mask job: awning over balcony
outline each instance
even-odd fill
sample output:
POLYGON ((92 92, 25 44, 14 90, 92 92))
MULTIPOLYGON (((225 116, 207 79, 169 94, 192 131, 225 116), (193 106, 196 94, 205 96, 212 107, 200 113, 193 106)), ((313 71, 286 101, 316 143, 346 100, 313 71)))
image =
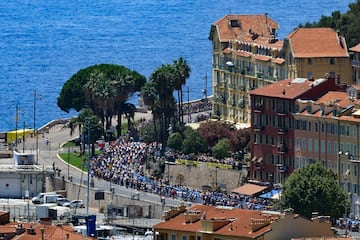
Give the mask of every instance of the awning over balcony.
POLYGON ((265 186, 261 186, 254 184, 253 184, 248 183, 241 186, 231 191, 234 193, 236 193, 247 196, 254 196, 260 194, 269 187, 265 186))

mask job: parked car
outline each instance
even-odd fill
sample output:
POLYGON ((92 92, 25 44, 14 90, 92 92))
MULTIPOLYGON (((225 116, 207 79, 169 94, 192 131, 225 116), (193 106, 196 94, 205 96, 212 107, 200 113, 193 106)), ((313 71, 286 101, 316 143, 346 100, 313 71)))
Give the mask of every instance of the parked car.
POLYGON ((66 198, 58 198, 57 200, 57 204, 60 206, 64 206, 64 204, 69 203, 70 203, 70 200, 66 198))
POLYGON ((84 208, 84 205, 82 200, 73 200, 67 203, 65 203, 62 205, 68 207, 73 208, 84 208))

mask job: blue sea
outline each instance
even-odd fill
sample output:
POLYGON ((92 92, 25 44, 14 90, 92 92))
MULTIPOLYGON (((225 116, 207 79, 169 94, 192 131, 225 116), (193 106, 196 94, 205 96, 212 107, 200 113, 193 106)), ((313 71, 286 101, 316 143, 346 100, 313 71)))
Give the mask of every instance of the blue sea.
MULTIPOLYGON (((181 55, 187 60, 192 70, 185 89, 185 99, 195 100, 202 97, 202 90, 206 87, 209 96, 211 92, 211 43, 208 39, 211 23, 227 14, 266 14, 281 25, 277 37, 282 39, 301 23, 318 21, 322 15, 330 16, 333 11, 338 10, 343 13, 348 10, 348 5, 356 0, 305 0, 301 1, 285 0, 200 0, 196 1, 164 0, 84 0, 73 1, 62 0, 2 0, 0 6, 0 131, 14 130, 16 125, 15 114, 18 105, 18 125, 27 127, 34 127, 34 112, 36 112, 35 126, 39 128, 51 120, 76 116, 76 112, 65 113, 57 107, 57 98, 64 83, 79 70, 95 64, 106 63, 118 64, 137 71, 148 78, 152 72, 163 64, 171 63, 181 55)), ((130 99, 136 104, 136 95, 130 99)))

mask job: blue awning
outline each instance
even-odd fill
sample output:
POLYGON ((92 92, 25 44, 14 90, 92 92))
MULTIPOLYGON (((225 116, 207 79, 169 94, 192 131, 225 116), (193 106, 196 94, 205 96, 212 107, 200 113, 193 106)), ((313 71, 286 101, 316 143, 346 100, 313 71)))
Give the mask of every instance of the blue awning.
POLYGON ((274 199, 280 199, 281 191, 280 189, 273 189, 273 190, 264 194, 260 195, 261 198, 274 199))

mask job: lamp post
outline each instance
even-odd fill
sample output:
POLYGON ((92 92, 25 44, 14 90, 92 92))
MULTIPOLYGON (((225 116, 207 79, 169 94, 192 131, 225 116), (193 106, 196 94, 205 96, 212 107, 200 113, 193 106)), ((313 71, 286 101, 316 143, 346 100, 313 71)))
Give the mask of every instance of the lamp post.
POLYGON ((23 154, 25 151, 25 119, 23 122, 23 131, 22 135, 23 147, 23 154))
MULTIPOLYGON (((348 183, 349 179, 348 179, 350 176, 350 171, 348 168, 345 174, 345 180, 344 178, 345 182, 346 196, 347 198, 346 199, 348 200, 349 189, 348 188, 348 183)), ((348 232, 348 228, 347 211, 347 205, 345 202, 345 218, 344 216, 345 222, 345 237, 347 237, 348 232)))
POLYGON ((15 130, 15 149, 17 149, 17 145, 18 137, 17 133, 18 123, 18 105, 16 104, 15 120, 15 125, 16 123, 15 130))
POLYGON ((218 189, 218 171, 219 167, 217 166, 216 165, 215 176, 215 182, 216 192, 218 189))
POLYGON ((36 104, 37 96, 39 96, 40 101, 41 99, 41 95, 37 95, 36 90, 34 90, 34 124, 33 122, 34 126, 33 127, 34 131, 34 135, 36 143, 35 142, 36 154, 36 164, 38 164, 38 154, 39 156, 38 151, 39 151, 38 148, 38 132, 36 128, 36 104))
POLYGON ((69 165, 70 159, 70 147, 68 147, 68 154, 67 169, 67 173, 68 177, 67 175, 68 180, 70 180, 70 174, 69 176, 70 172, 70 163, 69 165))

